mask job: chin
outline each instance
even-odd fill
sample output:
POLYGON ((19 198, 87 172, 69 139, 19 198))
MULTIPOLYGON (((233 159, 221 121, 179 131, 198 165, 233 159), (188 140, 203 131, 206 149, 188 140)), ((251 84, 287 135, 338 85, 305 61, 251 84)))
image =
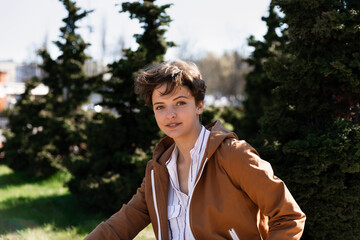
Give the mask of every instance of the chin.
POLYGON ((179 136, 179 134, 173 133, 166 133, 165 131, 165 134, 169 137, 173 139, 177 139, 179 136))

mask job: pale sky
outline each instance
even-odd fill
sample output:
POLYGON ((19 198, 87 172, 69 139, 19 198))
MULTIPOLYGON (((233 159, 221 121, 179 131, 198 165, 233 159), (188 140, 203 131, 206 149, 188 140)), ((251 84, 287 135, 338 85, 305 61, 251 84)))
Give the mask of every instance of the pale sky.
MULTIPOLYGON (((251 35, 261 40, 266 31, 266 26, 260 17, 267 16, 270 0, 224 0, 220 1, 210 0, 158 0, 154 2, 158 5, 173 3, 166 13, 174 20, 170 23, 166 37, 168 41, 173 41, 178 45, 188 44, 183 55, 199 56, 206 52, 213 52, 219 55, 226 51, 238 50, 242 55, 248 55, 251 50, 247 45, 246 39, 251 35)), ((67 16, 65 9, 60 1, 56 0, 0 0, 0 60, 12 60, 19 63, 32 61, 35 56, 34 51, 42 46, 46 38, 48 48, 52 57, 56 57, 58 53, 57 48, 52 42, 58 40, 60 33, 59 28, 64 25, 62 19, 67 16)), ((119 48, 119 39, 123 39, 125 46, 135 48, 136 44, 132 34, 143 32, 137 20, 130 20, 128 13, 118 13, 122 6, 115 6, 126 1, 116 0, 77 0, 77 6, 87 10, 94 9, 95 11, 79 22, 80 32, 85 40, 92 44, 86 52, 95 59, 101 59, 102 54, 101 45, 101 36, 105 28, 106 44, 105 61, 110 62, 116 59, 115 53, 119 48), (92 32, 85 26, 92 26, 92 32)), ((168 50, 166 58, 171 59, 179 56, 180 47, 168 50)))

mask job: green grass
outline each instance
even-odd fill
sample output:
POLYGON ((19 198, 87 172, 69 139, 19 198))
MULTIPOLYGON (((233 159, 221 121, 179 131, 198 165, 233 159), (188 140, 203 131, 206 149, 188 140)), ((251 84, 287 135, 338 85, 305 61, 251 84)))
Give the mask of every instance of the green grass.
MULTIPOLYGON (((6 166, 0 164, 0 240, 28 240, 67 239, 83 239, 93 228, 107 217, 99 213, 92 213, 85 209, 80 204, 63 184, 71 177, 66 173, 57 173, 48 178, 29 178, 21 173, 14 172, 6 166)), ((155 239, 150 225, 134 239, 155 239)))

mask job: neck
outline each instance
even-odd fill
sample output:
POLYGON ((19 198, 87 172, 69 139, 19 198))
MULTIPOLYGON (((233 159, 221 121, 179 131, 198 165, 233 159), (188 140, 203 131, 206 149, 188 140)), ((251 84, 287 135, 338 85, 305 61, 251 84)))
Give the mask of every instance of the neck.
POLYGON ((180 161, 183 160, 186 162, 191 162, 191 158, 190 153, 191 149, 193 149, 197 139, 201 131, 202 127, 202 126, 200 123, 194 132, 188 137, 185 139, 174 139, 175 142, 179 150, 179 159, 180 161))

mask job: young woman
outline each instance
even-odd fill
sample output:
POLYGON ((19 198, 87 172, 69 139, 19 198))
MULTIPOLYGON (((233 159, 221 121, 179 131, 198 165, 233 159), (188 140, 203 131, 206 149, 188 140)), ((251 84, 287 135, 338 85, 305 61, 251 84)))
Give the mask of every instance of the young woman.
POLYGON ((143 182, 132 199, 110 218, 96 227, 85 239, 90 240, 99 239, 132 239, 151 222, 157 239, 239 239, 244 240, 267 239, 279 240, 300 239, 304 228, 305 216, 283 182, 275 176, 269 163, 261 159, 255 149, 242 140, 238 140, 235 134, 228 131, 217 121, 204 128, 200 121, 200 116, 203 111, 206 86, 195 64, 178 60, 171 62, 165 62, 145 70, 135 78, 135 90, 153 109, 158 126, 167 136, 159 142, 153 154, 152 160, 148 162, 143 182))

